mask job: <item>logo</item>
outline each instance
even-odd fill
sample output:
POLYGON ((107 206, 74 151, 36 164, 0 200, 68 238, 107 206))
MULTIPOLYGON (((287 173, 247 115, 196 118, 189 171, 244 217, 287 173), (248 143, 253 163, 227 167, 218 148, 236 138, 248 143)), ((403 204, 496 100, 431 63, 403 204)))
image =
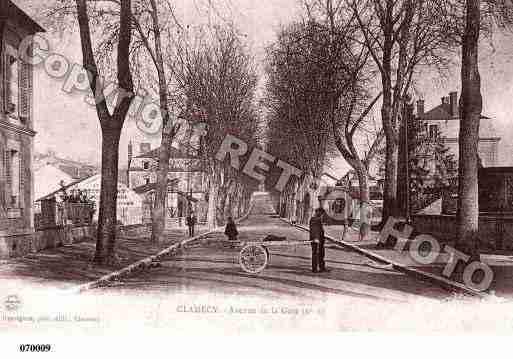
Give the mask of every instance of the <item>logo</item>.
POLYGON ((22 302, 18 295, 8 295, 4 302, 5 309, 8 311, 16 311, 21 307, 22 303, 22 302))

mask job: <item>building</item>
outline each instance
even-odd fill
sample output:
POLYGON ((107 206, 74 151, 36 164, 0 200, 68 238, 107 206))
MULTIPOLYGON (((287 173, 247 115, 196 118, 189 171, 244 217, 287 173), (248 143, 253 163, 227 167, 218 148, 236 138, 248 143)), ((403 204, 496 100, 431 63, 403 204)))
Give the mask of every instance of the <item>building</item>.
MULTIPOLYGON (((187 215, 189 209, 194 210, 200 222, 206 220, 206 174, 202 168, 200 159, 194 157, 177 148, 171 147, 171 152, 168 177, 169 182, 167 204, 167 213, 166 227, 184 224, 183 218, 187 215)), ((146 201, 153 201, 157 175, 159 147, 152 149, 150 143, 140 143, 138 154, 134 155, 131 141, 128 148, 128 161, 127 180, 129 187, 144 197, 146 201)))
POLYGON ((33 70, 30 65, 22 62, 18 50, 23 39, 38 32, 44 32, 43 28, 9 0, 2 0, 0 6, 0 168, 0 256, 8 256, 14 253, 18 254, 27 251, 34 233, 33 206, 33 139, 35 135, 34 129, 33 82, 33 70))
POLYGON ((78 161, 67 159, 62 158, 56 155, 54 151, 49 150, 46 154, 35 154, 34 159, 34 167, 37 171, 38 168, 50 165, 56 168, 65 173, 75 180, 83 179, 99 173, 98 167, 96 166, 78 161))
MULTIPOLYGON (((117 214, 117 219, 120 224, 127 225, 139 224, 142 223, 142 216, 143 200, 139 195, 122 183, 118 181, 117 214)), ((86 195, 88 199, 94 202, 96 210, 93 217, 93 221, 98 221, 98 215, 100 196, 101 175, 97 174, 88 178, 76 181, 63 185, 59 189, 47 194, 37 200, 39 201, 50 198, 55 198, 59 201, 59 197, 64 189, 68 195, 75 191, 80 191, 86 195)))
POLYGON ((45 165, 34 169, 34 198, 38 199, 48 194, 56 191, 60 189, 62 184, 67 185, 76 181, 71 176, 58 168, 51 165, 45 165))
MULTIPOLYGON (((336 181, 336 183, 328 186, 321 186, 319 197, 320 206, 325 210, 328 216, 327 224, 342 224, 357 220, 359 220, 360 204, 359 182, 355 170, 349 170, 344 177, 336 181)), ((370 201, 370 217, 372 224, 379 223, 381 219, 383 202, 383 190, 380 181, 370 175, 368 180, 370 201)))
MULTIPOLYGON (((424 100, 417 100, 417 119, 422 122, 425 131, 430 137, 441 136, 444 144, 458 159, 459 149, 458 141, 460 120, 459 113, 459 105, 457 92, 451 92, 448 97, 442 97, 441 102, 439 105, 426 112, 424 109, 424 100)), ((482 115, 480 124, 478 149, 482 167, 492 167, 497 166, 499 161, 498 154, 498 147, 501 139, 497 134, 493 126, 493 119, 483 116, 482 115)))

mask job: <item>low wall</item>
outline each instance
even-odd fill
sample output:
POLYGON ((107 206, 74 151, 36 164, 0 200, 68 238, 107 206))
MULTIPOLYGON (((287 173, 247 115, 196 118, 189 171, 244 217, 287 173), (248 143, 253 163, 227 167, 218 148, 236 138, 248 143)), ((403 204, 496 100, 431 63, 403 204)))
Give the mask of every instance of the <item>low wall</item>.
POLYGON ((86 240, 92 240, 95 236, 95 226, 74 227, 70 226, 64 227, 55 227, 33 232, 13 234, 8 234, 0 235, 0 258, 4 259, 23 256, 32 253, 47 249, 55 248, 64 245, 68 245, 86 240))
POLYGON ((138 224, 122 226, 119 226, 117 230, 118 232, 118 236, 123 237, 147 237, 151 236, 151 228, 152 224, 150 223, 146 223, 144 224, 138 224))
MULTIPOLYGON (((479 216, 479 232, 480 248, 485 249, 496 249, 513 250, 513 216, 488 215, 484 216, 479 216)), ((415 232, 420 233, 430 234, 442 242, 455 242, 457 235, 456 216, 448 215, 414 215, 412 218, 415 232)))
MULTIPOLYGON (((0 233, 0 259, 4 259, 23 256, 28 254, 33 253, 46 249, 50 249, 65 245, 69 245, 88 240, 95 240, 96 236, 96 224, 89 226, 57 226, 33 232, 10 234, 4 234, 0 233)), ((119 226, 116 234, 120 237, 149 237, 151 234, 151 224, 135 224, 137 225, 119 226)))

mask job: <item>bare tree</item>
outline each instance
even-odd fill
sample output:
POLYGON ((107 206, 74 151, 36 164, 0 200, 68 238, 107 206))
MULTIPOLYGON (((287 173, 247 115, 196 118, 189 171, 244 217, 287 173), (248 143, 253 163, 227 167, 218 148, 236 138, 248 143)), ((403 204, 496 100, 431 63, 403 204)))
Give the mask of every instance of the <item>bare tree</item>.
POLYGON ((444 6, 443 1, 431 0, 414 1, 410 0, 397 1, 393 0, 350 0, 346 2, 351 9, 357 21, 359 31, 380 75, 383 94, 381 110, 382 123, 386 140, 385 181, 383 221, 387 220, 388 216, 395 214, 397 209, 397 185, 399 129, 404 99, 410 90, 418 67, 433 66, 441 70, 447 69, 449 62, 444 55, 451 44, 451 38, 444 33, 443 21, 437 20, 444 6))
POLYGON ((258 118, 254 109, 254 97, 257 77, 254 66, 240 37, 231 26, 216 26, 210 31, 203 29, 190 33, 184 33, 168 55, 168 66, 176 83, 187 103, 188 112, 201 113, 201 118, 209 126, 202 140, 199 155, 208 174, 209 182, 207 221, 211 229, 223 220, 227 199, 237 182, 238 174, 228 164, 217 161, 215 155, 226 135, 236 136, 251 146, 257 143, 258 118))
POLYGON ((131 0, 120 0, 119 27, 119 37, 117 49, 117 81, 120 88, 117 97, 117 102, 112 112, 108 108, 103 92, 103 86, 93 51, 87 0, 76 0, 77 12, 82 50, 84 68, 90 73, 89 80, 91 91, 97 96, 96 109, 102 132, 102 157, 100 202, 96 250, 94 261, 101 263, 109 263, 115 260, 115 247, 117 216, 117 192, 119 140, 124 121, 130 106, 133 95, 133 83, 129 60, 129 52, 131 40, 131 0))
POLYGON ((330 66, 323 37, 327 34, 320 31, 315 22, 304 21, 293 23, 282 29, 278 35, 278 40, 267 49, 267 60, 266 69, 267 77, 265 98, 263 103, 267 111, 267 149, 275 156, 301 170, 303 174, 299 179, 294 176, 280 196, 280 201, 288 203, 293 215, 297 215, 299 220, 306 220, 309 215, 296 207, 296 195, 300 186, 319 179, 325 166, 329 163, 329 159, 336 151, 331 135, 330 125, 326 118, 329 112, 329 99, 325 80, 330 66))
MULTIPOLYGON (((171 5, 165 1, 165 9, 158 6, 156 0, 149 0, 149 5, 147 1, 138 1, 138 15, 133 17, 134 25, 137 31, 138 36, 144 48, 147 52, 157 74, 159 103, 161 111, 162 127, 161 144, 159 150, 157 176, 155 201, 152 209, 152 230, 151 241, 156 242, 161 241, 165 226, 166 208, 168 185, 168 179, 170 156, 170 152, 174 139, 180 128, 180 123, 170 116, 170 108, 169 104, 170 100, 168 79, 163 58, 163 40, 162 31, 165 35, 170 36, 171 32, 167 31, 168 27, 162 25, 159 19, 161 13, 171 18, 175 19, 171 5)), ((172 40, 167 38, 168 43, 172 40)))
POLYGON ((370 231, 370 225, 368 217, 370 203, 369 174, 370 167, 381 146, 385 136, 383 129, 376 131, 370 135, 366 125, 369 119, 368 115, 382 95, 381 91, 373 97, 367 89, 371 88, 374 75, 368 64, 370 53, 364 42, 352 35, 357 24, 354 16, 349 16, 348 12, 342 8, 343 0, 335 3, 331 0, 324 1, 305 1, 308 16, 311 20, 318 14, 320 28, 327 32, 324 37, 327 42, 326 46, 329 50, 328 59, 324 60, 330 71, 330 78, 326 83, 330 87, 332 112, 328 116, 331 122, 334 141, 337 148, 342 156, 355 171, 359 184, 359 201, 360 235, 362 239, 366 238, 370 231), (358 144, 358 139, 364 136, 367 140, 368 148, 358 144))
MULTIPOLYGON (((355 19, 350 17, 330 0, 322 1, 304 1, 307 19, 304 23, 293 24, 279 36, 279 41, 272 50, 269 74, 268 90, 270 113, 271 141, 276 142, 274 150, 287 152, 290 144, 297 144, 298 148, 305 147, 309 151, 300 150, 295 152, 292 160, 300 163, 300 168, 312 171, 308 166, 318 170, 323 163, 318 160, 308 152, 321 154, 328 158, 337 152, 354 168, 359 180, 360 202, 360 214, 366 217, 370 200, 368 180, 370 166, 384 137, 383 131, 377 131, 370 136, 367 127, 368 115, 381 96, 381 92, 373 95, 365 88, 372 88, 372 74, 368 65, 369 51, 351 36, 355 27, 355 19), (368 139, 368 149, 361 143, 363 139, 368 139), (322 147, 315 144, 318 137, 322 143, 322 147), (288 141, 288 147, 284 146, 283 141, 288 141), (283 120, 287 112, 290 117, 283 120), (304 131, 313 128, 312 132, 304 131)), ((368 221, 362 218, 361 234, 364 238, 369 232, 368 221)))

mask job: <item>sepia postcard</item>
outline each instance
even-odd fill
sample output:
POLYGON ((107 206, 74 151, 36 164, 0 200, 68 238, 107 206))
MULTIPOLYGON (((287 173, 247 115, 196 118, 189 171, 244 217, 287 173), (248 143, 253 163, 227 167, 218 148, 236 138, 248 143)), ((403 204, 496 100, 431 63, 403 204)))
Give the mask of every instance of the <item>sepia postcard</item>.
POLYGON ((513 1, 505 0, 0 0, 0 351, 7 358, 26 355, 162 355, 213 356, 235 356, 331 356, 342 348, 344 356, 433 356, 429 348, 464 356, 491 355, 458 336, 513 334, 513 186, 513 1), (405 347, 396 335, 412 336, 405 347), (290 341, 277 339, 276 333, 291 335, 290 341), (439 335, 440 345, 427 343, 439 335))

